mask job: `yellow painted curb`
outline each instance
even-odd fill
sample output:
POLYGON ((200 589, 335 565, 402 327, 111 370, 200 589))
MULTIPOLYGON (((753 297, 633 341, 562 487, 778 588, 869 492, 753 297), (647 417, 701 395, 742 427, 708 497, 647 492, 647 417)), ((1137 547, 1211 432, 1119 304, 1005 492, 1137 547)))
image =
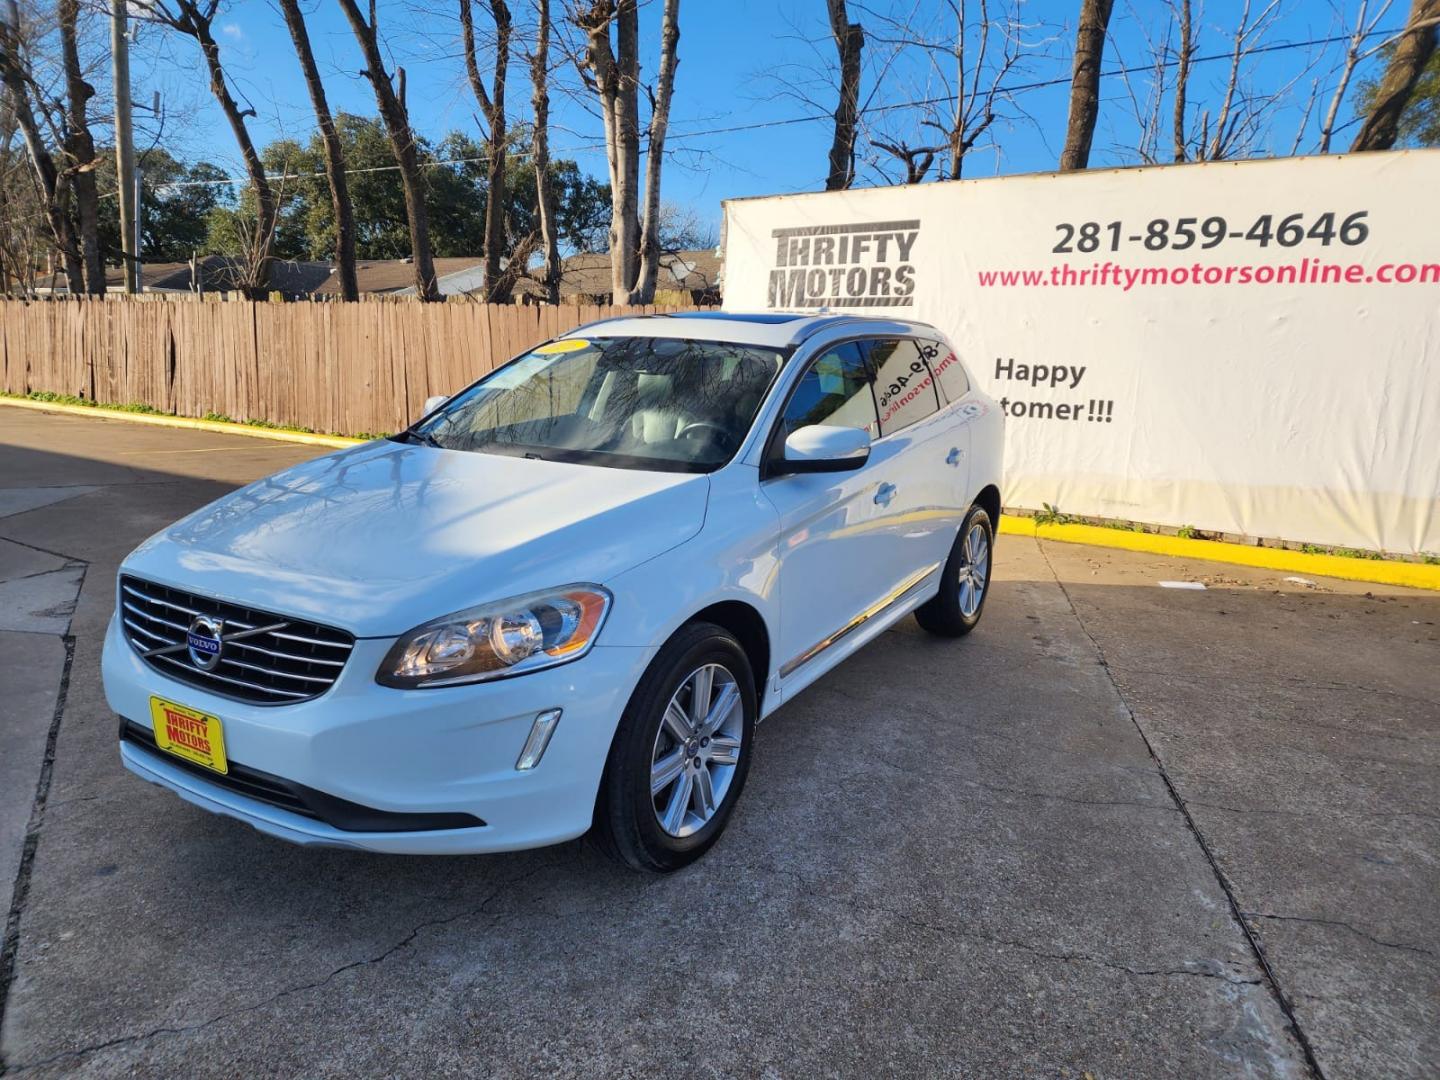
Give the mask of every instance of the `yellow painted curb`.
POLYGON ((230 422, 214 421, 160 414, 140 413, 94 406, 81 406, 6 397, 0 397, 1 405, 94 418, 113 419, 144 424, 201 431, 336 448, 342 448, 358 445, 365 440, 311 433, 286 431, 230 422))
POLYGON ((1396 561, 1370 560, 1216 541, 1189 539, 1169 535, 1141 533, 1081 524, 1040 524, 1034 518, 1002 515, 1000 533, 1031 536, 1054 541, 1122 549, 1160 555, 1244 565, 1297 574, 1313 574, 1381 584, 1440 590, 1440 566, 1396 561))

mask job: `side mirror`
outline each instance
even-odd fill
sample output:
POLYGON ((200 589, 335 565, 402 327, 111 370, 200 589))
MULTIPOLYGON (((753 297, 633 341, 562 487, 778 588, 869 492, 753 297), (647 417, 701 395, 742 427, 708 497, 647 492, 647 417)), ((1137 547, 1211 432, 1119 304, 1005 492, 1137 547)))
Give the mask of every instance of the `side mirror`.
POLYGON ((450 399, 447 395, 434 395, 425 400, 421 416, 427 416, 436 410, 450 399))
POLYGON ((781 460, 775 463, 772 471, 776 473, 818 473, 850 471, 862 467, 868 460, 871 444, 870 436, 862 429, 838 426, 810 425, 798 429, 789 435, 785 442, 781 460))

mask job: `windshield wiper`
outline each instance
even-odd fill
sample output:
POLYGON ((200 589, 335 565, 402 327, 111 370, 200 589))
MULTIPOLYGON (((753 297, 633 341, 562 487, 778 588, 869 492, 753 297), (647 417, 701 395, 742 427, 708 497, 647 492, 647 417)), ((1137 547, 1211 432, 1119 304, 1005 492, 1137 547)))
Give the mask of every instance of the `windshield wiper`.
POLYGON ((444 448, 435 438, 432 434, 412 428, 408 428, 392 437, 395 441, 406 440, 413 440, 440 450, 444 448))

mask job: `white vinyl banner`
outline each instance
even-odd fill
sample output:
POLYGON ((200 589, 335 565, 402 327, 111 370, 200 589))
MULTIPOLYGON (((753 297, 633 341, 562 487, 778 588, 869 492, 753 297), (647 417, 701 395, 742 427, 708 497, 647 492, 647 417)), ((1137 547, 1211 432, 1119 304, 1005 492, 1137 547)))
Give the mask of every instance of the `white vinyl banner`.
POLYGON ((828 309, 928 321, 949 334, 976 378, 1007 412, 1006 505, 1270 538, 1405 553, 1440 550, 1440 149, 1038 175, 730 201, 725 204, 725 307, 735 310, 828 309))

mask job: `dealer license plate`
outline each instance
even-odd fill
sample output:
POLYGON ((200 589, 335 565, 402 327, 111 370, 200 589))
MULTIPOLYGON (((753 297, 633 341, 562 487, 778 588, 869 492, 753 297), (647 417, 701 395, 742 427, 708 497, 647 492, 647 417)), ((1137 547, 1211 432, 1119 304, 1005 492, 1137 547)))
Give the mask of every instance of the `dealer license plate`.
POLYGON ((150 702, 154 732, 157 746, 164 751, 222 774, 228 773, 228 762, 226 757, 222 724, 219 718, 158 697, 151 697, 150 702))

